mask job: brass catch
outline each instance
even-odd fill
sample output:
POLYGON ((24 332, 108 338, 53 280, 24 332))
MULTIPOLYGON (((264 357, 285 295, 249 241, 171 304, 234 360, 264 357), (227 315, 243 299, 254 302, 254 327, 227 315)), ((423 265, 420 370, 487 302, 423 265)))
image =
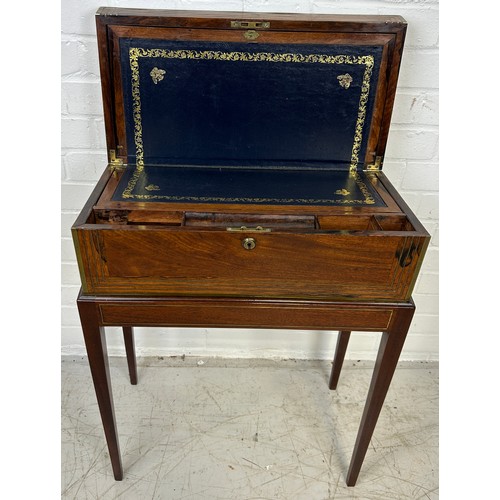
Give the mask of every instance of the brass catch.
POLYGON ((252 29, 258 28, 261 29, 265 29, 270 28, 270 22, 264 21, 231 21, 230 24, 231 28, 235 28, 239 29, 243 28, 252 29))
POLYGON ((226 229, 227 231, 236 232, 270 232, 273 231, 269 228, 264 228, 261 226, 251 227, 241 226, 239 227, 227 227, 226 229))

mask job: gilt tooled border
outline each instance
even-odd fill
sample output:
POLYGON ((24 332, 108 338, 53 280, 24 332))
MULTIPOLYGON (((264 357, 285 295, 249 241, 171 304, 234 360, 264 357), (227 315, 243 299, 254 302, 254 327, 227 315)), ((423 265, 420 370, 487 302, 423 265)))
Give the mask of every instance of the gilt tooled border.
POLYGON ((357 56, 343 55, 277 53, 259 52, 255 53, 245 52, 229 52, 205 50, 181 50, 147 49, 132 46, 129 50, 129 55, 131 71, 131 86, 134 129, 134 139, 136 150, 136 168, 129 182, 122 195, 123 198, 133 198, 146 200, 153 199, 167 199, 173 201, 183 201, 190 200, 194 201, 275 202, 287 203, 291 202, 326 203, 357 204, 375 204, 374 200, 366 186, 355 172, 359 161, 359 152, 362 142, 363 127, 365 122, 370 88, 370 80, 374 64, 374 57, 370 55, 357 56), (353 144, 351 155, 350 171, 354 175, 356 182, 363 193, 365 200, 309 200, 250 198, 209 198, 183 197, 156 195, 134 195, 132 192, 144 168, 144 153, 142 127, 139 64, 140 57, 161 57, 169 59, 193 59, 231 61, 288 63, 347 64, 366 66, 363 77, 353 144))
POLYGON ((205 197, 183 196, 145 194, 129 194, 125 197, 125 191, 132 190, 143 170, 137 167, 122 196, 124 198, 130 198, 147 201, 162 200, 174 202, 181 202, 230 203, 282 203, 287 204, 291 203, 310 204, 342 204, 361 205, 365 204, 370 205, 376 203, 366 184, 362 181, 358 172, 350 172, 349 174, 355 181, 361 192, 363 193, 364 199, 360 200, 354 199, 321 199, 273 198, 237 197, 205 197), (129 186, 133 183, 132 187, 129 186))

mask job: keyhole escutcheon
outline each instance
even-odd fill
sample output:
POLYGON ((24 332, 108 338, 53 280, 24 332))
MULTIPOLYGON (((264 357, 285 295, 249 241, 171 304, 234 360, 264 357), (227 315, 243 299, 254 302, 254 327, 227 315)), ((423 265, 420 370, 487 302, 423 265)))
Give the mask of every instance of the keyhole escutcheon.
POLYGON ((256 241, 254 238, 248 237, 250 238, 245 238, 242 242, 242 246, 247 250, 251 250, 255 248, 256 246, 256 241))

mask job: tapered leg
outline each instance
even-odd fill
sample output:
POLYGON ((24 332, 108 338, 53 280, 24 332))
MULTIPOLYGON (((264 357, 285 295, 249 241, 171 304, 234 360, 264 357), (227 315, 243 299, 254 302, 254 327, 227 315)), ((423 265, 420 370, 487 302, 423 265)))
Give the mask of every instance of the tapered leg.
POLYGON ((388 331, 383 333, 372 378, 351 461, 346 480, 347 486, 354 486, 356 482, 377 421, 393 376, 413 315, 415 308, 400 309, 395 311, 388 331))
POLYGON ((349 331, 340 331, 338 336, 335 354, 334 356, 332 369, 329 384, 329 388, 332 390, 336 390, 341 370, 349 340, 351 332, 349 331))
POLYGON ((78 300, 78 307, 92 376, 99 408, 109 452, 114 476, 116 480, 123 480, 123 471, 117 434, 109 370, 106 341, 104 327, 100 326, 98 320, 98 312, 96 304, 78 300))
POLYGON ((126 354, 128 366, 129 371, 130 381, 132 385, 137 385, 137 371, 135 349, 133 327, 123 327, 123 332, 126 354))

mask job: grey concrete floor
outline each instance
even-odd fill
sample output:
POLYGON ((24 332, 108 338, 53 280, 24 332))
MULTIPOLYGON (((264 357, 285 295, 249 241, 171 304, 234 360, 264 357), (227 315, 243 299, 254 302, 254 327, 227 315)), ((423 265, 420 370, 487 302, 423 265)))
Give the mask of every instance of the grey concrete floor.
POLYGON ((337 391, 329 391, 327 387, 331 363, 325 361, 261 360, 244 360, 186 357, 138 358, 139 385, 130 386, 125 358, 111 358, 110 363, 116 414, 125 478, 120 482, 114 481, 86 357, 64 357, 62 361, 62 499, 287 499, 438 499, 438 367, 436 363, 401 363, 396 372, 356 486, 348 488, 345 479, 374 363, 346 361, 337 391))

